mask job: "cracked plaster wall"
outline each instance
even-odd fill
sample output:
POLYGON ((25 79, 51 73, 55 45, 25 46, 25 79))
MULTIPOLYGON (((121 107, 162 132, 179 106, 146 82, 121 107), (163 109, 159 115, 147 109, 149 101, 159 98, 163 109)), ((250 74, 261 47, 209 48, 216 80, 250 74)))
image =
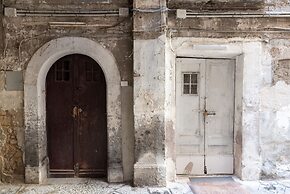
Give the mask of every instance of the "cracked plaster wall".
MULTIPOLYGON (((0 35, 0 118, 0 179, 4 182, 10 182, 20 178, 23 180, 24 172, 24 126, 23 91, 6 91, 4 86, 5 82, 5 71, 25 71, 32 56, 39 48, 49 41, 61 37, 85 37, 94 41, 100 44, 111 52, 115 57, 121 77, 121 80, 128 81, 128 85, 122 88, 122 107, 123 114, 122 119, 122 127, 123 149, 122 154, 125 158, 123 161, 124 181, 132 180, 134 156, 133 153, 134 146, 133 125, 133 112, 132 103, 126 103, 128 100, 132 102, 133 94, 132 95, 133 79, 132 74, 133 70, 132 57, 132 22, 130 17, 66 17, 6 17, 0 15, 1 22, 0 35), (79 22, 84 22, 92 26, 84 27, 76 27, 72 26, 66 27, 52 27, 47 24, 50 22, 71 22, 76 20, 79 22)), ((6 0, 2 2, 6 6, 14 7, 18 9, 28 9, 32 10, 37 9, 43 10, 62 9, 73 10, 81 8, 117 10, 120 7, 129 7, 129 1, 125 0, 117 1, 118 0, 101 1, 105 3, 97 3, 94 1, 65 1, 49 0, 45 1, 31 0, 16 1, 12 0, 6 0)))
MULTIPOLYGON (((77 21, 92 24, 99 24, 101 27, 91 28, 84 28, 72 27, 68 28, 58 27, 52 28, 47 25, 49 21, 75 21, 75 18, 56 18, 40 17, 36 18, 28 17, 9 18, 1 16, 4 29, 0 28, 1 35, 0 54, 0 150, 0 169, 1 167, 0 178, 5 181, 10 181, 18 175, 23 175, 23 92, 9 92, 4 90, 4 72, 8 70, 25 70, 28 62, 35 51, 45 43, 55 38, 67 36, 82 36, 95 40, 111 51, 117 59, 122 80, 129 80, 129 87, 124 93, 123 100, 133 99, 132 89, 133 85, 133 66, 132 57, 133 53, 132 28, 131 18, 91 18, 79 17, 77 21), (108 24, 113 24, 113 27, 104 27, 108 24), (11 156, 2 156, 11 153, 16 153, 11 156)), ((259 120, 261 139, 260 150, 262 158, 262 177, 290 177, 290 160, 288 148, 290 144, 289 123, 290 118, 289 78, 289 69, 288 64, 290 49, 289 36, 287 31, 269 32, 272 27, 279 28, 288 28, 290 22, 284 18, 240 18, 236 19, 230 18, 225 19, 217 18, 212 19, 204 18, 178 20, 173 13, 169 13, 168 22, 169 32, 168 37, 184 37, 221 38, 244 37, 259 38, 264 42, 263 63, 262 70, 263 88, 259 90, 260 110, 255 113, 260 115, 259 120)), ((120 1, 112 0, 107 3, 78 2, 69 0, 64 1, 50 0, 43 1, 37 0, 25 0, 21 1, 5 0, 4 5, 27 9, 61 9, 65 8, 72 9, 83 7, 93 9, 116 9, 120 7, 131 7, 131 2, 124 0, 120 1)), ((123 121, 128 130, 123 134, 124 144, 127 148, 122 153, 128 157, 129 165, 126 169, 126 176, 128 180, 132 178, 133 148, 132 103, 127 103, 125 110, 131 111, 131 116, 126 115, 123 121)), ((289 11, 289 2, 285 0, 278 1, 272 0, 258 1, 247 1, 251 8, 276 11, 289 11)), ((177 8, 192 8, 188 0, 168 0, 168 7, 172 9, 177 8)), ((141 37, 135 36, 136 39, 154 38, 153 33, 147 32, 141 37)), ((197 1, 197 8, 207 2, 207 9, 211 8, 210 1, 205 0, 197 1)), ((247 7, 239 1, 231 1, 238 9, 247 7)), ((169 118, 164 125, 170 130, 174 125, 169 118)), ((227 2, 222 0, 220 5, 228 5, 220 8, 234 9, 227 2)), ((168 161, 172 167, 174 162, 171 155, 168 161)), ((150 125, 160 126, 158 119, 150 125)), ((142 18, 143 14, 139 12, 140 21, 147 20, 142 18)), ((169 143, 173 137, 165 137, 166 138, 169 143)), ((160 21, 160 17, 156 18, 151 21, 160 21)), ((169 148, 174 146, 168 143, 169 148)), ((137 21, 134 25, 140 25, 137 21)), ((142 133, 142 129, 136 133, 142 133)), ((211 1, 214 3, 219 1, 211 1)), ((172 114, 167 112, 165 114, 172 114)))
MULTIPOLYGON (((229 39, 234 38, 243 40, 249 38, 257 39, 263 43, 262 58, 262 64, 258 74, 254 74, 246 81, 251 82, 261 78, 261 83, 260 87, 245 91, 255 101, 248 101, 249 105, 249 111, 243 111, 243 116, 248 120, 244 126, 259 126, 259 135, 258 140, 259 148, 258 152, 261 156, 261 170, 260 174, 261 178, 290 178, 290 158, 289 147, 290 133, 289 122, 290 114, 289 110, 290 96, 289 90, 290 78, 290 69, 289 18, 198 18, 176 19, 173 14, 169 14, 168 22, 170 35, 172 39, 183 37, 215 38, 221 40, 225 38, 229 39), (258 108, 252 109, 250 105, 254 102, 258 104, 258 108)), ((289 11, 289 1, 283 1, 266 0, 262 10, 267 11, 289 11)), ((248 50, 259 55, 258 50, 248 50)), ((186 5, 185 1, 180 0, 180 5, 186 5)), ((187 45, 186 40, 179 45, 187 45)), ((206 44, 206 41, 200 41, 200 44, 206 44)), ((251 66, 258 66, 254 61, 251 66)), ((240 167, 243 168, 243 163, 240 167)))
POLYGON ((5 73, 2 71, 0 71, 0 182, 12 182, 15 180, 19 180, 23 179, 23 156, 24 138, 23 109, 23 92, 5 91, 4 87, 4 83, 5 73))
POLYGON ((273 78, 271 81, 266 87, 261 90, 261 111, 260 118, 261 128, 260 126, 261 134, 261 150, 263 162, 261 174, 263 178, 290 178, 290 154, 289 150, 290 140, 290 91, 289 62, 290 44, 289 40, 283 39, 275 39, 277 40, 272 40, 265 46, 265 64, 268 64, 270 74, 265 79, 273 78))

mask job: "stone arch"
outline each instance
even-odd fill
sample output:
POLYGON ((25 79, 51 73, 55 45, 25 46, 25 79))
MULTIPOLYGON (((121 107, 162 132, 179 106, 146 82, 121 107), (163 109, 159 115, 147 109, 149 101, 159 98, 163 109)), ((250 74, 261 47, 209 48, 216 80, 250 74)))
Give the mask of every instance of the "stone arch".
POLYGON ((123 182, 122 154, 121 125, 121 89, 120 84, 121 80, 116 61, 111 52, 104 48, 99 44, 87 38, 75 37, 65 37, 52 40, 41 47, 32 57, 25 72, 24 89, 24 102, 25 124, 25 181, 28 183, 43 183, 47 177, 47 166, 48 162, 46 146, 47 142, 46 137, 46 95, 45 86, 46 76, 51 66, 59 59, 67 55, 74 54, 81 54, 89 56, 99 64, 104 73, 107 85, 107 114, 108 146, 108 182, 123 182))

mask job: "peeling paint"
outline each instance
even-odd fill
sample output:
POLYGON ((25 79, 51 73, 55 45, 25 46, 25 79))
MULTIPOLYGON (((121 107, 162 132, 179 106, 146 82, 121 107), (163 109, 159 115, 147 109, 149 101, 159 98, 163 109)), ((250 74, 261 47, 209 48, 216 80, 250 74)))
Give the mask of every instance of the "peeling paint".
POLYGON ((290 91, 290 86, 283 81, 279 81, 273 86, 264 88, 261 93, 262 97, 261 110, 263 113, 261 116, 263 123, 261 127, 262 136, 261 149, 263 157, 263 162, 262 173, 263 177, 268 178, 278 178, 276 177, 284 178, 290 176, 290 166, 289 164, 290 160, 289 156, 290 134, 290 102, 289 95, 290 97, 289 89, 290 91))

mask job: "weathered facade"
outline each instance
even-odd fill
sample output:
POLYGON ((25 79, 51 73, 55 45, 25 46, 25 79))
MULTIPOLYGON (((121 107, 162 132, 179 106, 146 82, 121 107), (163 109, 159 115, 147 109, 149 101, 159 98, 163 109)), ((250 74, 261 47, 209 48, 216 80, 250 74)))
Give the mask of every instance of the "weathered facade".
MULTIPOLYGON (((165 185, 169 181, 174 181, 177 174, 193 174, 199 158, 189 159, 199 151, 202 163, 201 173, 210 174, 211 168, 207 167, 205 150, 210 147, 208 123, 206 119, 209 114, 203 103, 212 91, 203 90, 202 80, 209 80, 204 64, 231 60, 233 77, 230 93, 233 97, 230 118, 230 161, 225 153, 224 161, 231 163, 232 167, 228 174, 233 174, 244 180, 257 180, 265 178, 289 178, 290 160, 288 147, 290 138, 290 56, 289 28, 290 6, 289 1, 259 0, 235 1, 219 0, 153 0, 149 1, 139 0, 101 0, 97 1, 85 0, 74 1, 38 0, 2 0, 0 40, 0 179, 3 183, 20 179, 30 183, 44 183, 50 176, 50 160, 47 148, 50 141, 47 135, 46 76, 51 67, 61 58, 75 54, 85 55, 96 61, 103 71, 106 81, 107 163, 106 177, 109 182, 133 181, 136 186, 149 185, 165 185), (182 94, 193 94, 186 99, 199 99, 197 114, 200 119, 199 131, 192 132, 201 140, 189 139, 192 134, 187 133, 188 140, 180 143, 180 126, 190 125, 191 115, 185 114, 187 106, 179 112, 179 71, 190 76, 196 76, 198 81, 187 83, 192 89, 185 93, 185 79, 182 94), (200 69, 180 70, 187 62, 192 69, 194 63, 198 63, 200 69), (193 146, 198 143, 203 148, 192 154, 193 146), (182 157, 183 164, 179 158, 181 152, 188 149, 182 157), (203 91, 206 98, 201 98, 203 91)), ((223 75, 219 69, 216 74, 223 75)), ((215 171, 221 174, 227 171, 215 171)))

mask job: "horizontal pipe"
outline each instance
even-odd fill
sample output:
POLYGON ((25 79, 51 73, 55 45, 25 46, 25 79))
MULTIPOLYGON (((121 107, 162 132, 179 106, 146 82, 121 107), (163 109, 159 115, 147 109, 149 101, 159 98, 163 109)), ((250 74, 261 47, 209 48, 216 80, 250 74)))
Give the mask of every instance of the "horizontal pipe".
POLYGON ((88 24, 84 22, 49 22, 49 25, 52 27, 112 27, 112 25, 104 24, 88 24))
POLYGON ((271 18, 269 17, 276 18, 289 18, 290 16, 290 15, 187 15, 186 18, 271 18))
POLYGON ((31 17, 35 16, 42 17, 106 17, 119 16, 119 14, 39 14, 41 13, 37 14, 18 14, 17 12, 17 16, 26 16, 31 17))
POLYGON ((273 12, 257 13, 250 13, 252 12, 244 13, 236 13, 232 12, 218 13, 202 13, 186 12, 186 18, 265 18, 269 17, 284 18, 290 17, 290 12, 280 12, 282 13, 277 12, 273 12))
POLYGON ((177 31, 181 31, 179 32, 172 32, 175 33, 179 33, 183 31, 186 31, 188 33, 190 31, 194 33, 197 32, 215 33, 289 33, 290 29, 278 29, 278 28, 275 30, 217 30, 201 29, 197 29, 183 28, 185 29, 180 29, 177 31))
POLYGON ((17 10, 17 16, 31 16, 50 17, 74 17, 78 16, 95 17, 117 16, 119 16, 119 10, 99 10, 81 11, 82 10, 77 11, 59 10, 47 10, 43 11, 39 10, 17 10))
POLYGON ((97 14, 102 13, 100 14, 105 13, 119 13, 119 10, 79 10, 75 11, 69 10, 17 10, 17 13, 49 13, 60 14, 67 13, 76 14, 80 13, 85 14, 97 14))

